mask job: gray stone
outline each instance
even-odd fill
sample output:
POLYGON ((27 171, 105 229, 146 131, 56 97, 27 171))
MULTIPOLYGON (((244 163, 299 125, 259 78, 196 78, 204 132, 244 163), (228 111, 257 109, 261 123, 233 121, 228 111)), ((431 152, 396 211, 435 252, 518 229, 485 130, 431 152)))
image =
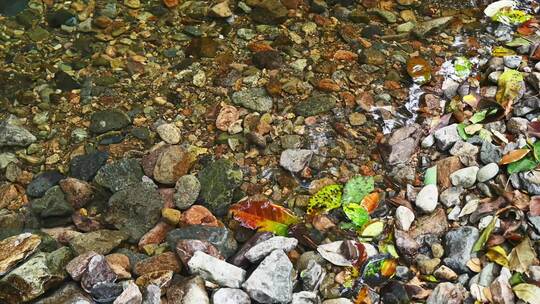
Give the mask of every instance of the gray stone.
POLYGON ((95 112, 92 114, 89 128, 91 132, 98 134, 106 133, 106 132, 115 130, 119 130, 129 125, 131 121, 128 115, 124 112, 120 110, 116 109, 106 110, 95 112))
POLYGON ((213 304, 251 304, 251 301, 247 293, 240 289, 230 288, 220 288, 212 295, 213 304))
POLYGON ((137 160, 133 159, 129 159, 125 158, 106 165, 100 168, 94 179, 95 182, 100 185, 107 188, 113 192, 116 192, 129 186, 141 182, 141 181, 144 174, 142 168, 137 160))
POLYGON ((498 174, 499 170, 499 166, 495 163, 490 163, 480 168, 477 174, 477 180, 480 182, 485 182, 493 178, 498 174))
POLYGON ((243 176, 242 172, 233 165, 233 163, 225 159, 220 159, 207 165, 198 174, 198 179, 201 185, 200 197, 202 200, 202 204, 205 206, 217 216, 221 216, 226 214, 232 199, 234 190, 240 186, 243 176))
POLYGON ((60 180, 64 179, 66 177, 58 171, 45 171, 36 176, 28 186, 27 185, 26 194, 33 197, 40 197, 44 195, 47 190, 58 184, 60 180))
POLYGON ((124 288, 123 292, 117 297, 113 303, 114 304, 140 304, 142 301, 142 294, 137 285, 132 281, 130 281, 124 288))
POLYGON ((509 55, 503 57, 504 65, 509 68, 511 69, 515 69, 519 68, 520 64, 521 64, 522 58, 520 55, 509 55))
POLYGON ((333 96, 329 94, 314 94, 307 99, 307 100, 299 102, 294 108, 295 114, 306 117, 308 116, 312 116, 324 113, 334 108, 338 100, 333 96))
POLYGON ((227 258, 236 252, 237 247, 237 243, 233 236, 233 232, 225 227, 215 227, 199 225, 194 225, 175 229, 169 232, 167 236, 167 241, 170 248, 175 248, 179 240, 185 240, 194 239, 209 242, 219 250, 222 256, 227 258))
POLYGON ((485 164, 494 163, 498 163, 502 157, 502 149, 499 147, 485 140, 482 144, 480 151, 480 158, 481 162, 485 164))
POLYGON ((287 149, 282 152, 280 158, 280 165, 287 170, 295 173, 300 171, 307 165, 311 158, 313 154, 313 150, 297 149, 287 149))
POLYGON ((437 147, 441 150, 447 150, 451 148, 456 142, 461 140, 457 130, 457 124, 453 124, 448 126, 447 126, 435 131, 434 136, 436 141, 437 147))
POLYGON ((251 262, 256 262, 262 259, 275 250, 283 250, 284 252, 288 252, 295 248, 298 243, 298 239, 279 236, 276 236, 266 240, 258 243, 251 248, 245 253, 245 257, 251 262))
MULTIPOLYGON (((145 290, 143 294, 143 300, 142 304, 161 304, 161 288, 157 285, 153 284, 149 284, 151 285, 146 286, 145 290)), ((209 303, 203 301, 206 294, 206 292, 204 289, 204 293, 205 294, 200 297, 192 297, 192 300, 189 299, 190 295, 191 297, 193 293, 188 292, 193 290, 188 290, 187 296, 186 299, 188 301, 182 303, 185 304, 194 304, 196 303, 207 304, 209 303), (196 300, 201 300, 198 302, 191 302, 189 301, 196 300)), ((207 295, 206 298, 207 300, 207 295)))
POLYGON ((414 34, 420 38, 423 38, 428 34, 434 31, 447 25, 453 18, 454 17, 440 17, 442 18, 437 18, 426 21, 421 23, 417 25, 413 31, 414 34))
POLYGON ((318 263, 314 260, 309 260, 307 267, 300 272, 300 277, 302 280, 302 285, 304 290, 313 291, 317 290, 324 279, 326 275, 326 270, 322 267, 320 263, 318 263))
POLYGON ((106 152, 97 151, 92 153, 76 156, 70 161, 70 176, 86 181, 92 180, 95 176, 99 169, 105 165, 108 158, 108 153, 106 152))
POLYGON ((447 207, 451 207, 456 205, 460 205, 460 197, 464 190, 462 187, 449 187, 449 188, 445 190, 441 193, 439 198, 441 203, 445 206, 447 207))
POLYGON ((420 126, 416 124, 411 124, 411 125, 403 127, 394 131, 385 144, 388 148, 390 152, 388 153, 387 160, 388 164, 392 165, 409 162, 411 156, 414 152, 418 144, 419 139, 421 134, 420 126))
POLYGON ((468 188, 473 187, 476 181, 476 177, 479 170, 480 169, 476 166, 470 166, 472 167, 468 167, 460 169, 450 174, 450 178, 454 186, 460 186, 464 188, 468 188))
POLYGON ((74 282, 68 282, 48 296, 39 300, 34 304, 94 304, 95 302, 74 282))
POLYGON ((446 282, 438 284, 428 298, 425 304, 462 304, 467 296, 467 292, 464 287, 458 284, 454 284, 446 282))
POLYGON ((162 140, 169 144, 177 144, 179 143, 181 138, 180 133, 180 129, 173 124, 171 123, 169 124, 165 123, 167 124, 162 124, 157 127, 156 130, 158 134, 162 140))
POLYGON ((462 164, 466 166, 471 166, 477 164, 476 159, 477 155, 480 149, 474 145, 467 142, 459 141, 453 145, 450 151, 450 155, 458 156, 462 164))
POLYGON ((74 211, 73 207, 67 202, 64 194, 59 186, 54 186, 48 190, 43 197, 36 199, 32 201, 31 206, 32 212, 42 219, 53 217, 67 217, 71 215, 74 211))
POLYGON ((174 201, 177 208, 181 210, 185 210, 192 206, 195 202, 200 192, 201 186, 199 181, 196 176, 192 175, 184 175, 178 179, 175 186, 174 201))
POLYGON ((470 226, 464 226, 452 230, 447 233, 445 237, 445 247, 447 256, 443 261, 446 265, 459 274, 464 273, 468 271, 467 263, 472 257, 471 252, 474 245, 479 236, 479 231, 476 227, 470 226))
POLYGON ((500 268, 497 264, 493 263, 487 263, 482 269, 480 273, 479 272, 479 277, 478 284, 485 287, 489 287, 492 282, 494 281, 500 270, 500 268))
POLYGON ((11 163, 16 163, 19 161, 14 153, 7 152, 3 152, 5 153, 0 153, 0 169, 4 169, 11 163))
POLYGON ((449 99, 451 99, 457 95, 460 84, 456 81, 451 78, 446 78, 443 83, 441 88, 442 88, 444 96, 449 99))
POLYGON ((192 258, 189 260, 188 265, 191 273, 199 275, 205 279, 210 281, 223 287, 239 288, 245 279, 246 272, 242 269, 217 258, 200 251, 196 251, 192 258))
POLYGON ((521 187, 522 190, 526 190, 529 194, 534 195, 540 195, 540 170, 531 170, 533 171, 526 172, 522 172, 518 174, 521 187))
POLYGON ((415 218, 414 212, 408 208, 404 206, 399 206, 396 210, 395 216, 397 228, 402 230, 407 232, 410 228, 415 218))
POLYGON ((13 146, 20 146, 25 147, 36 141, 37 139, 35 136, 23 127, 15 123, 14 119, 9 119, 9 118, 0 122, 0 147, 13 146))
POLYGON ((415 204, 419 209, 426 213, 431 213, 436 209, 438 198, 438 190, 437 185, 431 184, 423 187, 417 195, 416 197, 415 204))
POLYGON ((509 132, 515 135, 526 134, 527 132, 529 122, 527 119, 519 117, 513 117, 508 120, 507 125, 506 125, 509 132))
POLYGON ((294 293, 293 295, 291 304, 320 304, 321 302, 316 292, 304 291, 300 291, 302 292, 294 293))
POLYGON ((292 301, 293 285, 293 275, 294 271, 293 266, 286 254, 281 250, 276 250, 266 257, 245 282, 242 286, 245 291, 249 294, 252 299, 261 303, 287 303, 292 301))
POLYGON ((157 224, 161 216, 161 210, 164 204, 160 194, 157 190, 147 183, 137 183, 129 186, 117 192, 110 197, 108 204, 108 210, 105 216, 105 220, 121 231, 129 235, 129 242, 138 242, 140 238, 157 224))
POLYGON ((273 104, 272 97, 268 96, 265 89, 261 88, 250 88, 240 91, 236 92, 232 94, 232 100, 234 104, 240 105, 248 109, 259 112, 267 112, 271 111, 273 104))

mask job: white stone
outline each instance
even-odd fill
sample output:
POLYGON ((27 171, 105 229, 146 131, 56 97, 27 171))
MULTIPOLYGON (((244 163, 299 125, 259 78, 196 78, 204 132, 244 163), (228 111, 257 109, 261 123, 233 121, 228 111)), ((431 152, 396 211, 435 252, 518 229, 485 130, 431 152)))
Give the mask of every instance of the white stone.
POLYGON ((415 205, 424 212, 430 213, 434 211, 437 205, 438 197, 438 190, 437 185, 431 184, 423 187, 417 195, 415 201, 415 205))
POLYGON ((239 288, 244 281, 246 272, 241 268, 209 255, 201 251, 196 251, 192 258, 188 262, 188 266, 191 272, 191 273, 198 274, 205 279, 221 286, 235 288, 239 288))
POLYGON ((156 128, 156 130, 162 140, 169 144, 177 144, 179 143, 181 138, 180 135, 180 130, 173 124, 162 124, 156 128))
POLYGON ((396 210, 395 216, 396 218, 396 224, 398 228, 402 230, 407 231, 409 230, 415 218, 414 212, 408 208, 404 206, 399 206, 396 210))

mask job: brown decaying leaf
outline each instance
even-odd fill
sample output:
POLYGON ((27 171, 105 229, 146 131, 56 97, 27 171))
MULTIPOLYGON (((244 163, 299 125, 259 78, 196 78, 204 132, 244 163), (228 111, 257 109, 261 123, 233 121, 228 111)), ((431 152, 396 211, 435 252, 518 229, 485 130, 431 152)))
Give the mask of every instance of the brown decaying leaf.
POLYGON ((529 149, 519 149, 512 151, 507 154, 503 156, 499 163, 500 165, 504 165, 512 163, 517 161, 525 157, 530 151, 529 149))
POLYGON ((540 138, 540 121, 533 121, 528 124, 528 134, 529 136, 533 136, 539 138, 540 138))
POLYGON ((529 266, 538 264, 538 260, 530 239, 527 237, 525 237, 520 244, 517 245, 511 252, 509 256, 509 270, 516 271, 522 273, 528 270, 529 266))

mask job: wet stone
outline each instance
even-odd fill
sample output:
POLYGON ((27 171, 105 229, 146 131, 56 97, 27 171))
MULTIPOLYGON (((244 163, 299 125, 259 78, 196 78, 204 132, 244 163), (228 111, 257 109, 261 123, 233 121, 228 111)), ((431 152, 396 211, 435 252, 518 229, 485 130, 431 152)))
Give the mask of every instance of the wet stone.
POLYGON ((123 291, 123 289, 121 285, 117 283, 113 282, 101 282, 94 284, 89 292, 93 299, 98 303, 110 303, 114 301, 118 296, 120 296, 123 291))
POLYGON ((33 254, 41 243, 41 238, 37 235, 29 233, 25 233, 18 235, 7 238, 0 241, 0 276, 4 275, 11 270, 14 266, 28 257, 33 254))
POLYGON ((91 232, 80 234, 72 238, 69 242, 70 246, 74 250, 76 254, 82 254, 90 251, 94 251, 100 254, 107 254, 119 245, 123 241, 127 239, 127 235, 121 231, 109 230, 104 229, 91 232))
POLYGON ((165 184, 175 184, 178 178, 188 173, 195 159, 186 149, 180 146, 171 146, 166 148, 162 151, 157 159, 153 172, 153 176, 156 181, 165 184))
POLYGON ((191 259, 189 260, 188 265, 190 272, 199 275, 205 279, 224 287, 239 288, 244 281, 246 274, 244 270, 238 267, 200 251, 196 251, 191 259))
POLYGON ((300 102, 295 105, 294 110, 297 115, 306 116, 312 116, 324 113, 329 111, 334 108, 337 102, 336 98, 334 96, 326 94, 314 94, 306 100, 300 102))
POLYGON ((176 244, 181 240, 188 240, 193 239, 198 240, 207 241, 217 248, 223 257, 227 258, 236 252, 237 247, 237 243, 233 236, 231 231, 225 227, 214 227, 198 225, 191 226, 175 229, 171 231, 167 234, 167 241, 170 248, 176 248, 176 244))
POLYGON ((50 295, 35 302, 37 304, 94 304, 94 302, 76 283, 72 282, 68 282, 56 290, 50 295))
POLYGON ((54 186, 45 193, 43 197, 36 199, 31 202, 31 208, 34 213, 41 218, 44 219, 52 217, 66 217, 71 215, 74 210, 71 204, 66 201, 65 196, 63 192, 59 186, 54 186))
POLYGON ((223 215, 227 212, 233 196, 233 192, 241 183, 243 175, 241 171, 237 169, 233 163, 224 159, 220 159, 209 164, 200 171, 197 176, 201 186, 201 190, 199 195, 202 200, 202 204, 208 208, 213 213, 218 216, 223 215))
POLYGON ((66 177, 58 171, 45 171, 35 177, 32 181, 27 187, 26 194, 33 197, 40 197, 44 195, 47 190, 58 184, 60 180, 64 179, 66 177))
POLYGON ((176 273, 180 272, 181 266, 174 253, 172 252, 167 252, 149 258, 138 262, 134 267, 134 272, 139 276, 150 272, 168 270, 172 271, 176 273))
POLYGON ((81 285, 87 292, 91 292, 96 287, 95 285, 99 283, 110 283, 114 282, 117 278, 117 276, 112 269, 111 269, 104 256, 99 254, 92 257, 88 262, 86 272, 84 272, 81 278, 81 285))
POLYGON ((248 109, 258 112, 269 112, 272 108, 273 104, 272 97, 268 96, 265 90, 261 88, 255 88, 251 89, 247 89, 233 93, 232 96, 232 100, 236 105, 240 105, 248 109))
POLYGON ((80 84, 74 77, 63 71, 60 71, 55 74, 54 79, 57 88, 62 90, 65 91, 69 91, 82 88, 80 84))
POLYGON ((94 177, 100 168, 105 165, 108 158, 109 157, 107 152, 102 152, 98 151, 92 153, 76 156, 70 161, 70 176, 74 177, 81 180, 87 181, 91 181, 94 177))
POLYGON ((287 149, 282 152, 280 158, 280 165, 287 170, 295 173, 300 171, 307 165, 311 158, 313 154, 313 150, 299 149, 287 149))
POLYGON ((161 209, 163 206, 162 198, 155 188, 147 183, 137 183, 127 187, 111 196, 108 203, 109 207, 106 217, 106 221, 121 231, 129 235, 129 242, 137 242, 142 236, 156 225, 161 216, 161 209))
POLYGON ((122 111, 115 109, 110 110, 106 110, 102 111, 94 112, 91 117, 90 127, 89 128, 91 132, 98 134, 102 134, 111 131, 120 130, 129 125, 130 125, 131 121, 128 115, 122 111))
POLYGON ((94 179, 95 182, 100 185, 107 188, 113 192, 116 192, 129 186, 137 183, 142 180, 143 172, 141 167, 138 161, 134 159, 123 159, 107 164, 99 169, 94 179))
POLYGON ((20 146, 25 147, 36 141, 36 137, 25 128, 14 123, 10 120, 4 120, 0 122, 0 147, 13 146, 20 146))
POLYGON ((261 69, 279 69, 284 65, 284 61, 279 51, 270 50, 268 51, 263 51, 254 53, 252 57, 252 61, 254 65, 261 69))
POLYGON ((187 209, 194 204, 200 192, 201 186, 199 181, 196 176, 192 175, 184 175, 177 180, 175 186, 174 201, 175 205, 178 209, 183 210, 187 209))
POLYGON ((250 249, 246 252, 245 256, 249 261, 254 262, 262 259, 275 250, 283 250, 284 252, 288 252, 295 248, 298 244, 298 240, 294 238, 290 238, 278 236, 276 236, 269 239, 256 244, 250 249))

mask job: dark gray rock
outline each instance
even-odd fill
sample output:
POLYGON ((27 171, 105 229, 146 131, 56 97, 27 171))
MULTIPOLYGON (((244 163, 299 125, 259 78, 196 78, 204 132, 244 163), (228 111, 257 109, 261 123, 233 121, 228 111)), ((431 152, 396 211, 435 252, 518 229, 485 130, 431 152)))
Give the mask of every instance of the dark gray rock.
POLYGON ((79 287, 77 283, 73 282, 68 282, 59 288, 50 295, 34 303, 37 304, 94 304, 94 301, 79 287))
POLYGON ((143 182, 131 185, 117 192, 111 196, 108 203, 109 207, 105 217, 106 221, 121 231, 129 235, 129 242, 136 242, 147 232, 157 224, 161 216, 161 210, 164 204, 160 194, 152 185, 143 182))
POLYGON ((108 158, 108 152, 102 152, 98 151, 91 153, 77 156, 73 158, 70 162, 70 176, 74 177, 81 180, 87 181, 91 181, 94 177, 100 168, 104 166, 108 158))
POLYGON ((44 195, 47 190, 58 184, 60 180, 64 179, 66 177, 58 171, 46 171, 34 177, 34 178, 27 187, 26 194, 33 197, 40 197, 44 195))
POLYGON ((34 213, 40 218, 45 219, 51 217, 67 217, 71 215, 74 211, 72 205, 67 202, 64 194, 59 186, 54 186, 48 190, 43 197, 36 199, 31 202, 31 208, 34 213))
POLYGON ((296 114, 304 117, 318 115, 329 111, 334 108, 338 100, 333 96, 329 94, 314 94, 306 100, 298 103, 294 108, 296 114))
POLYGON ((0 122, 0 147, 11 146, 20 146, 25 147, 29 145, 37 140, 35 136, 23 127, 15 124, 12 120, 8 119, 0 122))
POLYGON ((470 226, 464 226, 452 230, 447 233, 445 237, 445 247, 446 257, 443 261, 445 265, 446 265, 459 274, 468 272, 467 262, 473 257, 471 253, 474 244, 479 236, 479 231, 476 227, 470 226))
POLYGON ((234 190, 240 186, 243 176, 242 172, 234 166, 232 162, 224 159, 220 159, 209 164, 200 171, 198 175, 198 179, 201 185, 200 197, 202 201, 202 204, 210 210, 217 216, 221 216, 226 214, 232 199, 234 190))
POLYGON ((107 164, 99 169, 94 179, 96 183, 114 192, 116 192, 131 185, 141 182, 143 175, 143 171, 138 161, 134 159, 122 159, 111 163, 107 164))
POLYGON ((237 243, 233 236, 233 232, 225 227, 214 227, 199 225, 194 225, 171 230, 166 237, 170 248, 176 248, 176 244, 179 240, 194 239, 203 241, 207 241, 217 248, 226 259, 236 252, 237 247, 237 243))
POLYGON ((481 162, 485 164, 494 163, 498 163, 502 157, 503 153, 501 148, 489 142, 485 141, 482 144, 480 151, 480 158, 481 162))
POLYGON ((90 128, 89 126, 90 131, 97 134, 101 134, 106 132, 115 130, 119 130, 129 125, 131 121, 128 115, 122 111, 117 109, 113 109, 111 110, 106 110, 94 112, 91 117, 90 128))

